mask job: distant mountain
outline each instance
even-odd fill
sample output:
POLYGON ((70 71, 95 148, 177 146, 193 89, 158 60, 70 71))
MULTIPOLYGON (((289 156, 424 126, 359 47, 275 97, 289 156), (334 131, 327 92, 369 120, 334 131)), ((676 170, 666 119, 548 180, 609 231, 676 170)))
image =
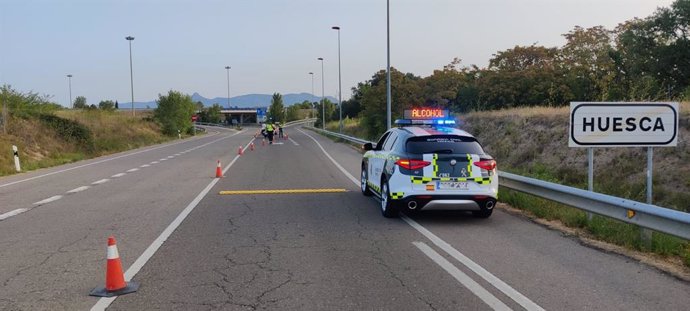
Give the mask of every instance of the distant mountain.
MULTIPOLYGON (((230 98, 230 106, 233 107, 245 108, 264 107, 270 106, 272 94, 248 94, 230 98)), ((283 94, 283 104, 288 106, 305 101, 318 102, 321 98, 308 93, 301 93, 297 94, 283 94)), ((202 102, 205 107, 211 106, 216 103, 220 104, 225 109, 228 105, 228 100, 224 97, 217 97, 212 99, 206 98, 195 92, 191 97, 194 102, 202 102)), ((135 109, 153 109, 157 107, 156 101, 151 101, 147 102, 134 102, 135 109)), ((119 109, 128 109, 132 107, 130 102, 119 103, 119 109)), ((325 97, 332 102, 337 102, 337 99, 331 96, 325 97)))

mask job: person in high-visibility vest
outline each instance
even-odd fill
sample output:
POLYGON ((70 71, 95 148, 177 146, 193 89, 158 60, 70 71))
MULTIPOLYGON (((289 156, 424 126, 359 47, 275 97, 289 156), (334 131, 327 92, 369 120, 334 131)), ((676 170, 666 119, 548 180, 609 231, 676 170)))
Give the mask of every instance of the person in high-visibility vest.
POLYGON ((274 132, 274 127, 272 123, 270 122, 269 121, 266 125, 266 131, 268 136, 269 142, 269 144, 272 144, 273 140, 274 132))

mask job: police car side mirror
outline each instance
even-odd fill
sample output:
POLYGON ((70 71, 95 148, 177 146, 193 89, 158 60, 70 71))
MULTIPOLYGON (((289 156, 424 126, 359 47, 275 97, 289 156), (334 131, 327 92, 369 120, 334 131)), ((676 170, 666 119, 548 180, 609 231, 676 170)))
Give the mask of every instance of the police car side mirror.
POLYGON ((371 143, 367 143, 362 146, 362 149, 366 151, 373 150, 373 147, 371 143))

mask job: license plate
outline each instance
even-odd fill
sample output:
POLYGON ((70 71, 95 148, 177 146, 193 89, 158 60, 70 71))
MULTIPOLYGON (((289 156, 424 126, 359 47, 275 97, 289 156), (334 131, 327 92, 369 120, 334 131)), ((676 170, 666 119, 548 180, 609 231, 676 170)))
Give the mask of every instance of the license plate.
POLYGON ((468 190, 468 182, 438 182, 438 186, 437 184, 438 189, 443 190, 468 190))

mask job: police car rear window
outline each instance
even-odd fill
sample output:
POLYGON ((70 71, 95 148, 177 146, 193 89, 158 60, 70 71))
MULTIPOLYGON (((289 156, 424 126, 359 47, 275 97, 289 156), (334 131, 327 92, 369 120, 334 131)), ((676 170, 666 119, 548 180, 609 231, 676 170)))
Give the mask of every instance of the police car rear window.
POLYGON ((414 137, 407 140, 406 145, 406 152, 414 154, 426 154, 430 153, 449 154, 484 154, 480 144, 475 139, 470 137, 454 136, 425 136, 421 137, 414 137))

